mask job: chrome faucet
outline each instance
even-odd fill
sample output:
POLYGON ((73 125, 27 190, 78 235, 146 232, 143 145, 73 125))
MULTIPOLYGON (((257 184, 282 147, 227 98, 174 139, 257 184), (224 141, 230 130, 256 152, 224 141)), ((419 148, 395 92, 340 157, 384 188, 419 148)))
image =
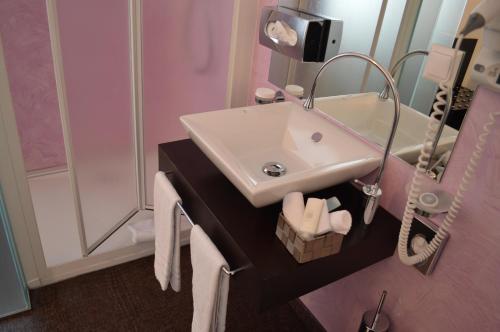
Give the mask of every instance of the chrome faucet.
POLYGON ((319 70, 315 78, 309 95, 304 104, 304 110, 310 110, 314 108, 315 91, 318 79, 327 66, 331 63, 342 58, 358 58, 376 67, 384 77, 386 82, 394 96, 394 114, 391 132, 386 145, 383 157, 381 161, 377 175, 373 184, 366 184, 357 179, 354 182, 362 185, 362 190, 366 197, 366 203, 364 213, 364 220, 365 224, 370 224, 372 221, 379 204, 379 202, 382 192, 380 185, 385 166, 392 146, 399 120, 400 112, 400 98, 394 80, 389 72, 381 65, 371 57, 358 53, 349 52, 336 55, 325 62, 319 70))
MULTIPOLYGON (((395 77, 396 74, 399 69, 405 61, 414 56, 418 55, 422 55, 426 56, 430 53, 429 52, 425 50, 416 50, 408 53, 403 56, 395 63, 390 72, 392 77, 395 77)), ((379 93, 379 98, 384 99, 388 99, 389 84, 386 84, 383 91, 379 93)))
MULTIPOLYGON (((430 154, 431 158, 433 157, 436 151, 439 139, 435 139, 441 137, 442 132, 444 129, 449 113, 451 106, 453 95, 453 90, 449 86, 447 93, 447 102, 445 107, 443 116, 444 120, 440 122, 440 125, 437 131, 430 154)), ((428 56, 429 52, 425 50, 415 50, 406 54, 399 59, 393 66, 390 74, 394 77, 401 66, 405 61, 414 56, 419 55, 428 56)), ((388 99, 388 94, 389 86, 386 84, 383 91, 379 93, 379 98, 384 99, 388 99)), ((433 177, 432 169, 432 165, 430 162, 427 166, 427 172, 429 176, 433 177)))

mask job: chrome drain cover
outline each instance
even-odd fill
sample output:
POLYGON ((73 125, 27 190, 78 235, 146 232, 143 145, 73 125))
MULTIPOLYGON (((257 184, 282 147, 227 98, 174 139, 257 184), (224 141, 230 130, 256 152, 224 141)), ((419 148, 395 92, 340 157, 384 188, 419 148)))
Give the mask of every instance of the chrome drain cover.
POLYGON ((279 177, 285 174, 286 174, 287 169, 286 168, 282 163, 278 162, 268 162, 263 165, 262 170, 266 175, 274 177, 279 177))

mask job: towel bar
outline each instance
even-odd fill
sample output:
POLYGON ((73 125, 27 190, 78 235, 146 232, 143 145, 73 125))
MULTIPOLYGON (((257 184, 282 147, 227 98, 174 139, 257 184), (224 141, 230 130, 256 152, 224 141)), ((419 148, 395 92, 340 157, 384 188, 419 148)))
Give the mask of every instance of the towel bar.
MULTIPOLYGON (((182 202, 176 202, 177 206, 188 221, 192 226, 196 225, 187 212, 183 207, 181 203, 182 202)), ((228 270, 224 267, 222 267, 223 272, 230 276, 232 276, 241 271, 245 270, 247 267, 248 266, 244 266, 233 270, 228 270)))

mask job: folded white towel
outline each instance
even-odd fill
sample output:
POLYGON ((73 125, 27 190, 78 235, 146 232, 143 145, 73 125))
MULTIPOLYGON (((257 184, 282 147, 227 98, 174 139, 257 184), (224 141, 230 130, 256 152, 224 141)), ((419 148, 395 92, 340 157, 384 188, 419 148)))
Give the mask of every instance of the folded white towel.
POLYGON ((326 202, 327 201, 323 199, 324 203, 323 207, 316 232, 313 236, 319 236, 327 233, 333 230, 332 229, 330 222, 330 216, 328 210, 328 206, 326 202))
POLYGON ((330 220, 331 226, 334 232, 339 233, 345 235, 350 231, 352 223, 352 217, 349 211, 345 210, 340 210, 342 211, 338 211, 330 213, 330 220))
POLYGON ((300 225, 304 214, 305 208, 304 200, 302 192, 291 192, 284 197, 283 202, 282 210, 285 217, 291 225, 293 229, 297 232, 300 230, 300 225))
POLYGON ((155 275, 160 283, 162 290, 166 290, 170 282, 173 290, 179 292, 181 288, 180 269, 180 212, 176 205, 176 203, 181 201, 177 193, 163 172, 157 172, 155 176, 154 187, 154 217, 155 239, 155 256, 154 265, 155 275))
POLYGON ((192 229, 190 238, 191 254, 191 259, 193 271, 193 308, 192 332, 221 332, 225 330, 227 302, 229 287, 229 276, 222 271, 222 267, 229 269, 227 262, 216 247, 202 229, 196 224, 192 229))
POLYGON ((304 212, 304 214, 300 225, 300 229, 299 233, 302 238, 308 240, 312 239, 316 235, 321 215, 325 204, 325 200, 311 197, 312 198, 308 198, 304 212))
POLYGON ((139 220, 133 223, 126 225, 132 234, 132 240, 134 244, 142 242, 153 241, 155 237, 154 234, 154 222, 152 218, 146 218, 148 219, 139 220))

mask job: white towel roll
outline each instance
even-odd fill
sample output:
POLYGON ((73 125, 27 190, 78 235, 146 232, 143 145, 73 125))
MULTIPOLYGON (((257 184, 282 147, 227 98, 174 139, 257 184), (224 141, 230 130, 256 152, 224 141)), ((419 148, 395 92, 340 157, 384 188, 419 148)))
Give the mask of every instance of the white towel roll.
POLYGON ((299 233, 302 238, 308 240, 313 238, 317 233, 318 226, 320 219, 322 213, 325 205, 325 200, 311 197, 312 198, 308 198, 304 213, 300 226, 300 231, 299 233))
POLYGON ((282 209, 285 217, 291 225, 293 229, 297 232, 300 230, 300 226, 304 213, 305 207, 303 195, 301 192, 291 192, 286 195, 283 200, 283 205, 282 209))
POLYGON ((330 213, 330 223, 332 228, 334 232, 339 233, 345 235, 350 231, 352 224, 352 217, 349 211, 345 210, 340 210, 342 211, 338 211, 330 213))

